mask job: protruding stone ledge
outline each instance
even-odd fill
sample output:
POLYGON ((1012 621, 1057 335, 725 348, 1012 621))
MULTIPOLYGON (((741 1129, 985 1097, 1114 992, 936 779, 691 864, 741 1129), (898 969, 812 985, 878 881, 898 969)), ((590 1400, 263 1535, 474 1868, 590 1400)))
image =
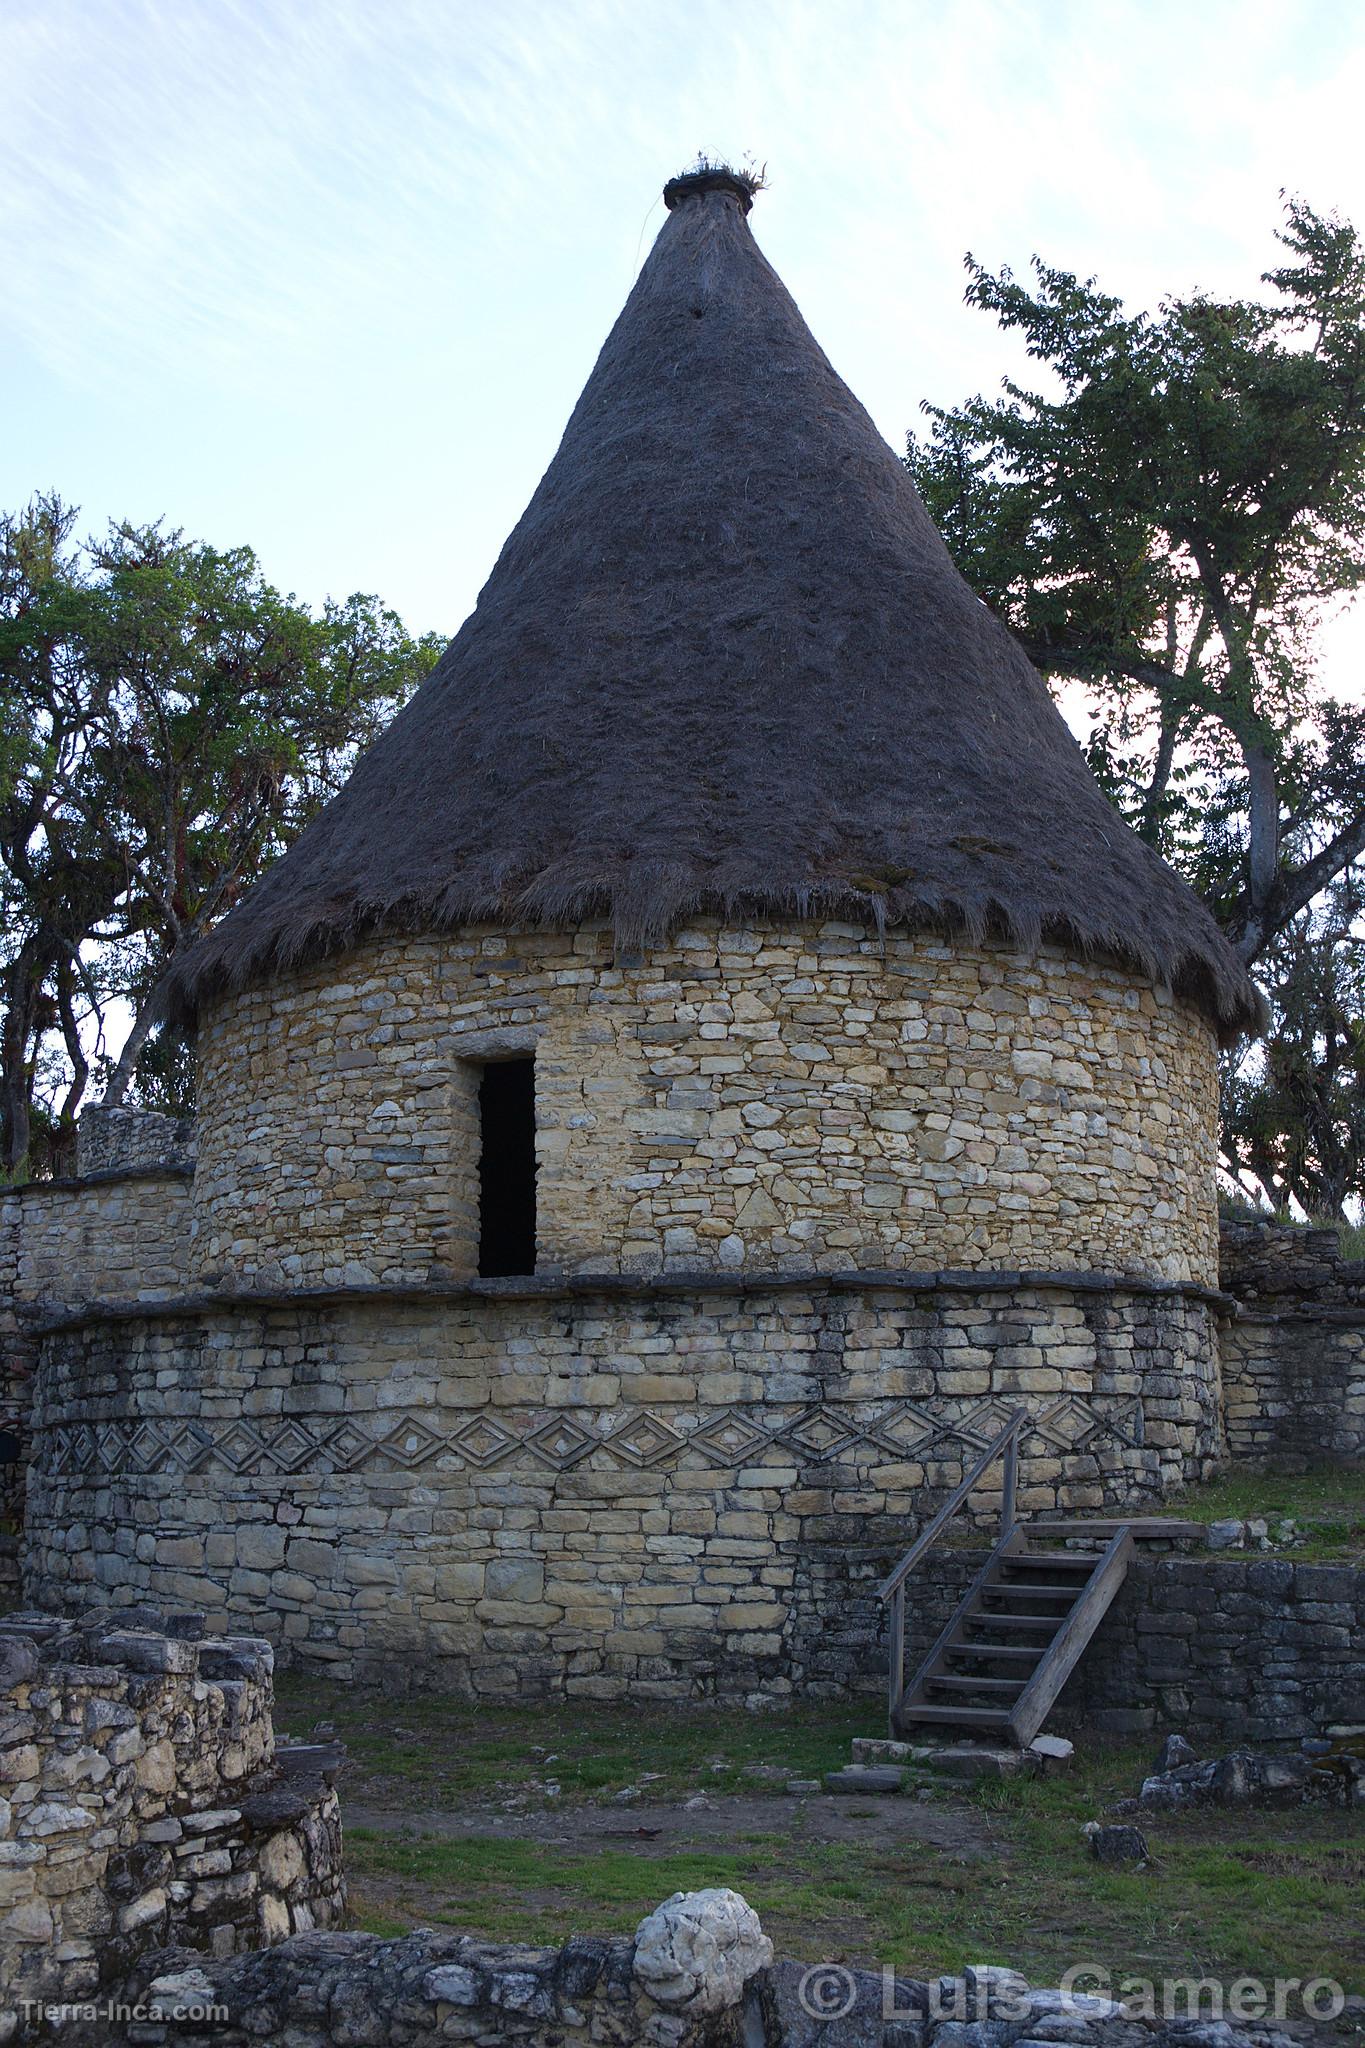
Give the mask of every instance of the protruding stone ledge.
POLYGON ((415 1283, 396 1286, 362 1284, 284 1288, 212 1288, 140 1299, 116 1298, 86 1301, 55 1310, 47 1303, 19 1308, 24 1325, 36 1335, 75 1329, 94 1323, 171 1320, 218 1311, 267 1311, 356 1306, 486 1305, 490 1303, 628 1301, 697 1297, 748 1297, 767 1294, 971 1294, 1036 1292, 1197 1301, 1229 1314, 1237 1308, 1233 1298, 1200 1284, 1145 1276, 1078 1271, 945 1269, 941 1271, 884 1270, 720 1272, 710 1270, 646 1275, 604 1273, 415 1283))

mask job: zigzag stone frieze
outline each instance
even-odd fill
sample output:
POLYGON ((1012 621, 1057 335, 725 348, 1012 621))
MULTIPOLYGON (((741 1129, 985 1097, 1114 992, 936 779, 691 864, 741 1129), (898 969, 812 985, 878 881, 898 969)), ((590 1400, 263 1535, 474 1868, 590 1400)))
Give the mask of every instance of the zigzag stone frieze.
MULTIPOLYGON (((772 1407, 729 1406, 698 1419, 641 1409, 600 1415, 580 1409, 523 1414, 492 1409, 476 1410, 450 1425, 427 1415, 388 1411, 364 1418, 180 1419, 82 1421, 41 1430, 37 1447, 37 1467, 50 1478, 194 1474, 212 1465, 244 1478, 433 1468, 488 1470, 515 1459, 564 1473, 603 1453, 618 1467, 657 1468, 690 1458, 714 1467, 747 1467, 781 1455, 807 1465, 838 1464, 866 1467, 900 1461, 966 1463, 984 1450, 1022 1403, 995 1396, 958 1412, 908 1401, 805 1406, 775 1421, 772 1407)), ((1024 1455, 1065 1455, 1141 1447, 1144 1435, 1141 1405, 1136 1399, 1088 1400, 1069 1394, 1034 1407, 1021 1446, 1024 1455)))

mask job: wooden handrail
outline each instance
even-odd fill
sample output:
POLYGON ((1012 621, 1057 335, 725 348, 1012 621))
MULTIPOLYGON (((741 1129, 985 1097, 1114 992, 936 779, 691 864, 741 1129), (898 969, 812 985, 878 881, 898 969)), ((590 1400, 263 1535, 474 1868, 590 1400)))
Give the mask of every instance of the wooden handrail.
POLYGON ((888 1727, 893 1738, 900 1734, 899 1715, 905 1691, 904 1651, 905 1647, 905 1582, 911 1571, 996 1458, 1004 1456, 1000 1547, 1008 1543, 1014 1532, 1019 1439, 1029 1417, 1021 1407, 1012 1416, 897 1565, 877 1589, 880 1600, 890 1602, 888 1692, 888 1727))
MULTIPOLYGON (((1016 1411, 893 1570, 877 1589, 878 1597, 885 1602, 897 1590, 947 1522, 963 1503, 988 1468, 1002 1453, 1012 1449, 1016 1455, 1007 1462, 1012 1467, 1016 1464, 1018 1438, 1028 1418, 1025 1409, 1016 1411)), ((1007 1469, 1006 1498, 1003 1504, 1003 1534, 1008 1534, 1014 1523, 1012 1472, 1007 1469)))

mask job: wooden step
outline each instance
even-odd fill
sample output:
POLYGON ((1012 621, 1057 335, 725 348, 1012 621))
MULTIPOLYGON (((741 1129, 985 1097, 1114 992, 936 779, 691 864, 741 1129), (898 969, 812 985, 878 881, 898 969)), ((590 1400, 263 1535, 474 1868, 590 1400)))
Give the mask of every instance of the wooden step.
POLYGON ((983 1594, 999 1595, 1009 1597, 1033 1597, 1073 1601, 1078 1597, 1080 1588, 1075 1585, 1048 1585, 1025 1580, 1011 1580, 988 1584, 982 1588, 983 1594))
POLYGON ((1010 1719, 1009 1709, 956 1706, 936 1706, 917 1703, 903 1707, 901 1719, 907 1722, 923 1722, 952 1726, 1006 1728, 1010 1719))
POLYGON ((1033 1520, 1021 1525, 1026 1536, 1047 1535, 1055 1537, 1080 1536, 1110 1538, 1124 1528, 1137 1540, 1185 1539, 1203 1536, 1206 1525, 1172 1518, 1119 1516, 1111 1518, 1046 1518, 1033 1520))
POLYGON ((1014 1614, 992 1609, 976 1609, 963 1616, 964 1622, 1006 1630, 1041 1629, 1055 1635, 1063 1617, 1055 1613, 1043 1615, 1029 1614, 1014 1614))
POLYGON ((966 1675, 931 1676, 924 1681, 926 1687, 933 1690, 974 1691, 1002 1693, 1007 1692, 1017 1694, 1027 1681, 1022 1677, 991 1677, 966 1675))
POLYGON ((978 1658, 988 1657, 1011 1661, 1040 1660, 1045 1653, 1047 1645, 1007 1645, 955 1640, 944 1647, 943 1655, 953 1658, 967 1656, 978 1658))
POLYGON ((1090 1574, 1095 1562, 1095 1554, 1081 1554, 1073 1552, 1052 1552, 1021 1550, 1000 1561, 1001 1568, 1013 1571, 1017 1569, 1035 1570, 1041 1567, 1056 1571, 1090 1574))
MULTIPOLYGON (((1012 1744, 1023 1748, 1033 1739, 1123 1581, 1134 1554, 1134 1531, 1126 1520, 1043 1521, 1027 1526, 1040 1535, 1088 1535, 1098 1540, 1092 1553, 1052 1553, 1024 1547, 1021 1526, 1008 1530, 961 1599, 960 1605, 926 1656, 909 1689, 893 1706, 893 1732, 920 1724, 1003 1730, 1012 1744), (978 1704, 983 1697, 998 1700, 996 1707, 978 1704), (1017 1611, 1019 1602, 1035 1611, 1017 1611)), ((1139 1525, 1146 1533, 1165 1535, 1185 1525, 1149 1520, 1139 1525)))

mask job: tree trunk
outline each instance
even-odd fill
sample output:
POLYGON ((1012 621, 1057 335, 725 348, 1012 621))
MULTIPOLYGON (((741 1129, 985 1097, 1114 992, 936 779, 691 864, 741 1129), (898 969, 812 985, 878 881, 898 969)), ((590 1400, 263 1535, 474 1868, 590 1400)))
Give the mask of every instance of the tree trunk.
POLYGON ((144 1000, 135 1017, 134 1022, 102 1098, 102 1107, 115 1107, 122 1103, 134 1074, 139 1056, 156 1023, 160 1004, 165 991, 165 980, 163 976, 144 1000))
POLYGON ((30 1112, 31 1077, 28 1056, 37 999, 49 961, 34 938, 24 943, 5 975, 7 1001, 0 1037, 0 1141, 3 1147, 3 1166, 7 1177, 17 1177, 27 1160, 31 1135, 30 1112))
POLYGON ((1266 746, 1246 739, 1240 743, 1249 778, 1249 830, 1247 912, 1237 949, 1248 963, 1256 958, 1269 936, 1268 915, 1279 866, 1279 797, 1275 759, 1266 746))

